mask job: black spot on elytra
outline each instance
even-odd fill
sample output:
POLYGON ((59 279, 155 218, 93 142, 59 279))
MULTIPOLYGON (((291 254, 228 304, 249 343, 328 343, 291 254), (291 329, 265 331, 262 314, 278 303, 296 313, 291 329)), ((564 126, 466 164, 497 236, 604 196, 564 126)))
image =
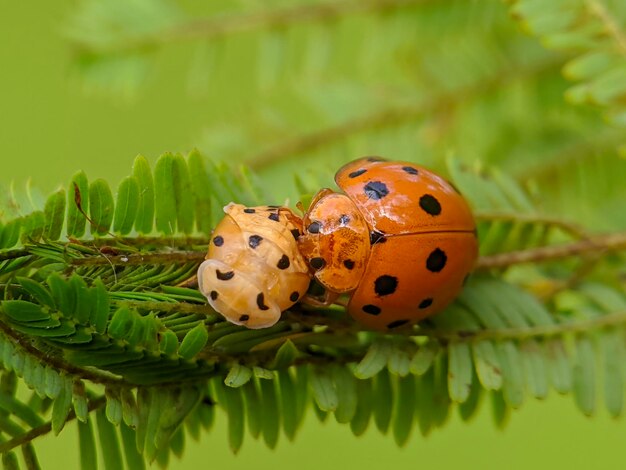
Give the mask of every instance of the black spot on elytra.
POLYGON ((396 277, 388 275, 382 275, 376 279, 374 283, 374 287, 375 293, 379 296, 383 296, 393 294, 396 290, 398 284, 398 280, 396 277))
POLYGON ((264 304, 264 295, 261 291, 257 296, 256 302, 259 309, 264 311, 269 309, 269 307, 264 304))
POLYGON ((425 299, 421 301, 418 307, 419 309, 423 309, 427 308, 431 306, 433 302, 433 299, 431 298, 425 298, 425 299))
POLYGON ((256 210, 252 208, 245 208, 243 211, 244 213, 251 214, 256 212, 256 210))
POLYGON ((249 238, 248 243, 250 247, 254 249, 257 248, 263 239, 261 236, 257 235, 251 235, 249 238))
POLYGON ((326 263, 324 259, 320 257, 313 257, 315 258, 311 258, 309 262, 311 266, 312 267, 316 270, 322 269, 325 265, 326 263))
POLYGON ((277 267, 282 270, 287 269, 290 265, 290 261, 288 256, 284 254, 283 255, 280 259, 277 264, 277 267))
POLYGON ((383 233, 382 233, 378 231, 374 230, 370 232, 370 244, 373 245, 377 243, 384 243, 386 240, 383 233))
POLYGON ((439 248, 437 248, 431 252, 427 259, 426 263, 426 267, 429 271, 434 272, 439 272, 445 267, 447 260, 447 256, 444 251, 439 248))
POLYGON ((216 276, 218 280, 226 281, 232 279, 234 276, 234 271, 220 272, 222 271, 216 270, 216 276))
POLYGON ((397 328, 406 324, 410 322, 408 321, 410 320, 404 319, 400 320, 397 320, 390 323, 387 326, 388 329, 392 329, 397 328))
POLYGON ((350 218, 348 215, 344 214, 339 218, 339 222, 341 225, 345 225, 349 223, 350 222, 350 218))
POLYGON ((362 310, 366 313, 372 315, 378 315, 382 312, 381 311, 380 307, 371 304, 367 304, 362 307, 362 310))
POLYGON ((349 270, 352 270, 354 267, 355 266, 355 262, 353 260, 347 259, 343 261, 343 265, 349 270))
POLYGON ((438 200, 433 196, 429 194, 426 194, 420 197, 419 206, 427 213, 431 215, 436 216, 441 213, 441 206, 438 200))
POLYGON ((273 220, 271 221, 279 222, 279 214, 277 213, 271 213, 268 217, 268 219, 273 220))
POLYGON ((377 157, 373 156, 372 157, 368 157, 365 159, 369 162, 380 162, 387 161, 387 159, 381 157, 377 157))
POLYGON ((297 240, 298 240, 300 236, 300 231, 297 229, 293 229, 292 228, 291 233, 296 241, 297 240))
POLYGON ((218 297, 218 292, 213 290, 213 291, 210 292, 210 297, 212 300, 216 300, 218 297))
POLYGON ((418 170, 415 168, 408 166, 404 166, 403 165, 402 170, 409 174, 413 175, 417 175, 418 174, 418 170))
POLYGON ((240 316, 239 319, 240 322, 244 322, 248 321, 250 317, 248 316, 250 315, 244 314, 240 316))
POLYGON ((291 293, 289 299, 291 300, 289 301, 295 302, 299 299, 300 295, 297 291, 295 291, 291 293))
POLYGON ((307 231, 310 233, 315 234, 319 233, 319 232, 321 228, 321 223, 318 221, 314 221, 307 227, 307 231))
POLYGON ((215 246, 220 247, 223 245, 224 241, 223 237, 218 235, 219 236, 217 236, 213 238, 213 242, 215 246))
POLYGON ((268 205, 267 208, 270 209, 279 209, 282 207, 278 205, 268 205))
POLYGON ((349 173, 348 177, 351 178, 355 178, 367 172, 367 170, 365 169, 360 169, 353 172, 349 173))
POLYGON ((387 186, 383 182, 377 181, 370 181, 363 188, 364 192, 369 199, 379 200, 387 196, 389 192, 387 186))

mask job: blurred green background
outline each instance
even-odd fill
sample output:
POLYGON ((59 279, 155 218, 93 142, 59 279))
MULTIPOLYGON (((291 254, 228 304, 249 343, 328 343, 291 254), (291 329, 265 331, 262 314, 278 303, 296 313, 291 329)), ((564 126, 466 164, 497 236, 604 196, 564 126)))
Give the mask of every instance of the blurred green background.
MULTIPOLYGON (((252 31, 233 39, 203 62, 201 45, 192 47, 184 41, 159 50, 135 92, 113 92, 90 93, 72 61, 76 50, 67 38, 77 1, 52 2, 3 2, 0 12, 0 143, 2 168, 0 186, 23 185, 28 178, 45 193, 66 182, 77 169, 84 169, 91 178, 102 177, 115 183, 128 173, 135 154, 142 153, 153 162, 162 151, 186 152, 197 146, 208 156, 249 162, 258 167, 262 183, 272 187, 276 198, 298 197, 289 174, 311 168, 323 181, 341 161, 368 153, 414 160, 441 167, 446 154, 455 153, 470 162, 486 161, 517 178, 536 176, 540 196, 543 181, 549 181, 560 201, 539 197, 546 208, 566 213, 575 207, 582 221, 589 195, 574 185, 567 196, 559 185, 566 180, 572 156, 558 160, 545 159, 582 142, 597 157, 614 147, 617 132, 604 128, 597 112, 564 105, 563 95, 568 86, 559 74, 563 60, 540 48, 536 40, 523 36, 499 2, 489 2, 486 15, 477 2, 470 2, 474 17, 445 16, 429 6, 382 28, 360 16, 337 33, 307 32, 327 41, 328 67, 294 66, 289 61, 299 61, 305 33, 288 30, 290 52, 271 52, 285 47, 281 39, 264 37, 259 57, 252 46, 260 40, 252 31), (523 70, 509 86, 486 97, 433 105, 425 116, 400 122, 399 126, 374 125, 358 135, 294 155, 283 155, 271 165, 249 158, 301 135, 377 112, 381 103, 401 107, 464 89, 462 67, 444 72, 447 64, 484 63, 484 70, 468 69, 479 81, 504 79, 493 63, 517 60, 522 64, 547 62, 548 77, 524 79, 523 70), (384 41, 409 43, 416 33, 416 20, 423 28, 424 44, 384 52, 384 41), (363 49, 373 56, 354 66, 354 52, 363 49), (437 21, 452 22, 449 30, 437 27, 437 21), (395 62, 397 70, 381 67, 387 61, 395 62), (459 33, 455 21, 468 25, 459 33), (443 63, 428 62, 439 56, 443 63)), ((360 439, 330 419, 321 425, 311 413, 294 444, 282 439, 274 452, 248 437, 240 454, 234 457, 227 448, 226 425, 222 415, 209 435, 188 444, 183 460, 171 462, 171 468, 217 467, 222 468, 333 468, 381 465, 409 468, 417 466, 487 468, 611 468, 619 465, 626 422, 611 420, 602 409, 592 420, 581 415, 569 398, 560 398, 553 393, 545 403, 527 402, 502 432, 492 425, 488 402, 476 420, 465 425, 454 415, 447 426, 424 439, 416 431, 405 449, 398 449, 391 438, 380 436, 373 427, 360 439)), ((39 447, 41 465, 46 469, 77 468, 76 431, 70 424, 59 438, 45 437, 39 447)), ((190 13, 203 14, 222 8, 216 3, 201 6, 179 1, 176 5, 190 13)), ((604 220, 597 211, 583 219, 590 224, 600 221, 596 228, 625 222, 604 220)), ((624 180, 623 174, 603 177, 603 192, 624 180)), ((238 2, 244 7, 258 8, 256 2, 238 2)), ((311 63, 316 61, 315 51, 306 56, 311 63)), ((450 11, 461 4, 452 1, 450 11)))

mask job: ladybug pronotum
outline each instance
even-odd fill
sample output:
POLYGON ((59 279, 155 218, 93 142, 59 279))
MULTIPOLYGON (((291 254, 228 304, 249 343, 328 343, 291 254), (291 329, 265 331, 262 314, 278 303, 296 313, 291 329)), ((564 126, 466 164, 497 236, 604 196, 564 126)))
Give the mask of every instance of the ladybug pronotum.
POLYGON ((335 181, 344 194, 322 188, 301 220, 287 208, 272 206, 252 208, 231 204, 225 208, 226 216, 215 229, 206 260, 198 271, 200 289, 213 307, 231 322, 253 328, 272 326, 280 317, 281 312, 300 300, 316 305, 330 304, 342 293, 350 296, 346 311, 356 320, 371 329, 389 331, 418 321, 444 309, 460 291, 477 258, 478 250, 475 222, 466 201, 451 184, 432 172, 415 164, 370 157, 351 162, 336 172, 335 181), (313 276, 326 291, 321 300, 304 295, 313 276))

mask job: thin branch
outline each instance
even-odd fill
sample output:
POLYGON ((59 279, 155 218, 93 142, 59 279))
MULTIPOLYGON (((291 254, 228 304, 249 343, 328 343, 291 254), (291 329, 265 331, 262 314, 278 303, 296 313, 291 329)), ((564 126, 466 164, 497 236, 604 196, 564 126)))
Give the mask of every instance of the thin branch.
POLYGON ((474 214, 477 221, 508 221, 518 223, 540 224, 557 227, 567 233, 577 238, 587 238, 586 230, 580 226, 567 220, 546 216, 539 214, 529 214, 493 211, 495 212, 482 211, 474 214))
POLYGON ((603 3, 599 0, 588 0, 587 4, 590 10, 604 25, 608 33, 615 41, 622 56, 626 57, 626 34, 621 29, 619 25, 615 20, 613 15, 610 14, 603 3))
POLYGON ((593 253, 601 253, 626 249, 626 232, 595 236, 586 239, 567 244, 541 247, 482 257, 478 260, 476 270, 485 270, 495 268, 504 268, 513 265, 534 262, 545 262, 574 256, 578 256, 593 253))
MULTIPOLYGON (((3 454, 17 447, 30 442, 36 438, 48 434, 52 429, 51 420, 37 427, 32 429, 26 433, 16 437, 4 443, 0 444, 0 454, 3 454)), ((100 408, 106 404, 106 398, 103 396, 89 401, 88 406, 88 411, 91 412, 100 408)), ((77 419, 73 409, 68 416, 67 422, 77 419)))
POLYGON ((37 348, 33 343, 31 337, 22 334, 9 327, 8 325, 0 321, 0 331, 18 347, 37 359, 42 364, 50 365, 53 369, 66 372, 67 373, 95 383, 119 386, 127 383, 124 381, 103 373, 98 373, 93 370, 84 369, 71 364, 56 356, 50 354, 37 348))
POLYGON ((244 32, 265 29, 279 29, 298 24, 333 21, 348 16, 393 10, 430 3, 433 0, 346 0, 326 3, 317 3, 273 10, 264 10, 241 14, 220 15, 191 21, 176 25, 168 30, 162 30, 139 37, 133 40, 118 41, 109 46, 99 47, 83 43, 79 44, 81 52, 101 54, 114 54, 126 51, 162 46, 167 44, 192 41, 211 40, 244 32))
POLYGON ((160 252, 154 253, 144 253, 124 255, 88 257, 72 259, 70 263, 75 266, 90 266, 109 265, 134 266, 148 264, 163 264, 176 263, 201 262, 207 256, 205 251, 171 251, 164 253, 160 252))
POLYGON ((416 335, 414 332, 413 336, 424 336, 445 341, 463 341, 494 340, 521 340, 536 337, 547 337, 561 335, 568 333, 582 333, 603 328, 619 326, 626 324, 626 311, 622 311, 585 320, 560 323, 550 325, 516 328, 504 328, 470 331, 472 330, 454 331, 439 331, 431 329, 418 329, 416 335))
POLYGON ((254 169, 258 169, 274 164, 283 159, 296 155, 316 150, 339 140, 344 139, 353 134, 364 132, 369 130, 391 128, 403 123, 412 121, 426 115, 434 115, 454 107, 460 100, 466 100, 515 80, 519 80, 551 70, 562 62, 551 57, 522 70, 513 68, 497 72, 491 79, 442 95, 436 95, 429 99, 402 107, 387 108, 364 116, 358 117, 340 124, 287 140, 258 153, 245 158, 246 164, 254 169))

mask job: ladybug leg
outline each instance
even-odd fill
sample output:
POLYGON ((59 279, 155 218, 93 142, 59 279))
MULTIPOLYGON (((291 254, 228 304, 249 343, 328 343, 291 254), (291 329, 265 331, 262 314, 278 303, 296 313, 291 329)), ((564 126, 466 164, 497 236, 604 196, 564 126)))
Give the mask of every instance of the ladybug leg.
POLYGON ((301 302, 314 307, 325 307, 338 302, 336 302, 340 294, 338 293, 327 290, 325 290, 323 296, 313 296, 307 293, 301 300, 301 302))

